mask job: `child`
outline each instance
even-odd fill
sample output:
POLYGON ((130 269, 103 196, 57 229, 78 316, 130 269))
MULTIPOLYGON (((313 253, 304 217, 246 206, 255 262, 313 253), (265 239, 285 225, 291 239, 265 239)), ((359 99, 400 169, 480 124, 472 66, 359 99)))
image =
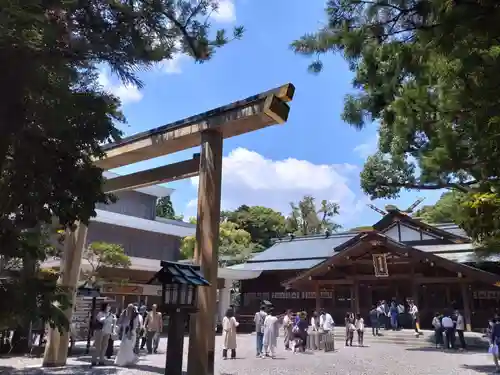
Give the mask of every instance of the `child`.
POLYGON ((362 318, 360 313, 357 313, 356 316, 355 327, 357 332, 358 338, 358 345, 362 347, 363 346, 364 330, 364 319, 362 318))

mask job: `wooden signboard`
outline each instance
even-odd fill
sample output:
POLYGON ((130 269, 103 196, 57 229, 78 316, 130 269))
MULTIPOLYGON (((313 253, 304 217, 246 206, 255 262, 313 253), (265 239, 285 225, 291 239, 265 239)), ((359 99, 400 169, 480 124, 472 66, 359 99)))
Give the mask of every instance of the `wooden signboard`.
POLYGON ((389 275, 387 261, 386 254, 384 253, 382 254, 373 254, 373 262, 375 274, 376 277, 388 277, 389 275))
POLYGON ((110 284, 104 284, 101 293, 106 294, 130 295, 143 295, 143 287, 139 285, 130 285, 110 284))

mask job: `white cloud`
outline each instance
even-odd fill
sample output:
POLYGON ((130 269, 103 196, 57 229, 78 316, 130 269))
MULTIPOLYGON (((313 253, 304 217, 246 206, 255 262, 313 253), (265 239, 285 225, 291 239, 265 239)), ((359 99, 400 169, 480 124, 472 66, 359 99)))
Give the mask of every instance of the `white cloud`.
POLYGON ((236 21, 236 12, 235 5, 233 0, 220 0, 217 12, 214 12, 212 16, 217 22, 224 23, 230 23, 236 21))
POLYGON ((352 150, 361 157, 361 158, 366 159, 367 157, 372 155, 377 151, 378 147, 379 136, 377 133, 376 135, 367 140, 366 142, 358 145, 352 150))
MULTIPOLYGON (((255 152, 242 148, 237 148, 223 159, 222 209, 234 209, 243 204, 250 205, 260 205, 272 208, 286 214, 290 212, 289 202, 297 202, 305 195, 311 195, 319 201, 323 199, 340 203, 341 216, 338 220, 345 223, 353 220, 360 211, 365 208, 366 197, 353 191, 349 185, 358 186, 358 167, 350 164, 314 164, 308 161, 291 158, 283 160, 271 160, 255 152)), ((196 212, 196 198, 188 203, 185 214, 186 217, 195 216, 196 212)), ((198 186, 198 176, 191 179, 193 186, 198 186)))
POLYGON ((113 83, 105 72, 100 72, 98 80, 100 85, 107 91, 108 91, 120 99, 123 105, 124 104, 140 101, 143 97, 143 95, 136 86, 131 84, 113 83))

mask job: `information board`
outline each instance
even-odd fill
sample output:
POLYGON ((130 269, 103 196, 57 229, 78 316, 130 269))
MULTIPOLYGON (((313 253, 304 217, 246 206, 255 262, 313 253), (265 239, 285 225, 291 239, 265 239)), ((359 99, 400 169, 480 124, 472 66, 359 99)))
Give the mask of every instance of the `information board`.
MULTIPOLYGON (((83 341, 87 340, 88 335, 89 331, 90 320, 92 315, 92 297, 87 297, 77 296, 76 299, 71 324, 71 331, 74 341, 83 341)), ((95 315, 99 311, 100 305, 105 302, 112 304, 116 301, 105 297, 96 297, 96 308, 95 315)))

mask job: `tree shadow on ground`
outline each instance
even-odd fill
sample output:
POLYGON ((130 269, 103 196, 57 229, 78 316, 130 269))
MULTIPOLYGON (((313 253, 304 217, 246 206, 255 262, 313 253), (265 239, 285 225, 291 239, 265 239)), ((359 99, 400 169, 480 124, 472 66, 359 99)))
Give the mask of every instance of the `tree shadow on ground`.
POLYGON ((0 375, 4 375, 11 374, 13 370, 13 367, 7 366, 0 366, 0 375))
POLYGON ((68 366, 57 368, 38 368, 16 369, 11 369, 5 374, 14 375, 67 375, 69 370, 72 375, 113 375, 118 372, 119 368, 92 368, 87 365, 76 365, 74 366, 68 366))
POLYGON ((465 364, 461 366, 463 367, 462 368, 470 371, 474 371, 478 373, 492 374, 495 373, 495 366, 493 365, 471 365, 465 364))
MULTIPOLYGON (((158 367, 150 365, 137 363, 132 366, 128 367, 132 370, 139 370, 144 372, 148 372, 160 374, 164 374, 165 370, 163 367, 158 367)), ((187 375, 187 372, 183 371, 181 375, 187 375)))
POLYGON ((410 351, 431 352, 439 352, 449 354, 464 355, 482 353, 486 353, 487 351, 483 349, 469 349, 465 351, 451 350, 445 350, 437 348, 431 347, 419 347, 415 348, 407 348, 406 351, 410 351))

